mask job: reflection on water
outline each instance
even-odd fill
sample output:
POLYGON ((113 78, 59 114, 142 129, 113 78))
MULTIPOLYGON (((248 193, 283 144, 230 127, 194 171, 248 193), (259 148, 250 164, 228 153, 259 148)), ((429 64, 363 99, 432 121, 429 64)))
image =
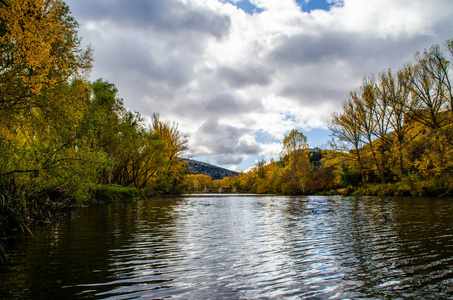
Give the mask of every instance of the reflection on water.
POLYGON ((431 299, 453 297, 453 199, 351 197, 209 196, 115 204, 82 208, 74 212, 74 219, 70 222, 36 231, 34 238, 25 238, 14 245, 11 263, 0 271, 0 299, 73 298, 120 299, 157 299, 170 297, 184 299, 321 299, 370 298, 431 299))

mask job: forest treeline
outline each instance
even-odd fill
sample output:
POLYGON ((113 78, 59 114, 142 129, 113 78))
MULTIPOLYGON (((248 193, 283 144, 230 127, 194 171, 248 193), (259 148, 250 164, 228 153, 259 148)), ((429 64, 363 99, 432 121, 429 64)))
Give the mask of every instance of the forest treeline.
POLYGON ((425 194, 429 193, 442 194, 453 192, 452 174, 453 170, 453 69, 450 61, 453 57, 453 40, 447 40, 444 47, 435 44, 423 52, 414 54, 414 62, 408 63, 395 72, 388 70, 382 72, 375 78, 365 78, 359 89, 350 93, 349 97, 343 104, 343 111, 333 115, 331 129, 334 136, 351 150, 348 155, 347 176, 349 185, 357 186, 369 183, 384 185, 398 183, 399 192, 407 194, 425 194))
POLYGON ((304 134, 294 130, 283 140, 283 149, 280 160, 261 161, 250 171, 233 178, 225 178, 220 181, 212 181, 199 175, 190 175, 187 179, 187 183, 193 191, 202 186, 230 188, 234 187, 243 192, 289 194, 338 193, 380 195, 453 195, 453 189, 453 72, 450 60, 453 58, 453 40, 447 40, 444 46, 434 45, 422 52, 414 54, 414 62, 409 62, 395 72, 389 69, 381 72, 377 76, 365 77, 361 85, 357 90, 351 91, 348 98, 343 102, 342 111, 333 114, 330 126, 333 139, 325 148, 314 153, 310 153, 304 134))
POLYGON ((342 157, 331 151, 324 151, 320 149, 310 149, 308 145, 306 136, 302 133, 296 130, 292 130, 289 135, 284 138, 283 143, 283 147, 280 159, 267 161, 263 160, 258 161, 255 166, 250 171, 241 173, 234 177, 226 177, 220 180, 212 180, 209 176, 200 174, 186 176, 186 182, 189 192, 196 191, 202 191, 205 187, 209 190, 216 190, 221 187, 228 190, 235 188, 236 191, 244 193, 275 194, 284 194, 295 195, 316 193, 322 191, 332 190, 339 186, 336 180, 336 169, 342 157))
POLYGON ((186 141, 179 131, 177 125, 164 120, 155 113, 149 122, 138 113, 126 110, 114 84, 102 79, 90 83, 86 78, 92 66, 92 49, 81 47, 81 39, 78 35, 78 25, 63 0, 2 0, 0 4, 0 167, 0 238, 9 235, 16 227, 26 231, 31 222, 39 220, 45 222, 52 221, 59 208, 94 198, 121 196, 132 197, 179 192, 186 170, 186 164, 179 159, 186 148, 186 141))

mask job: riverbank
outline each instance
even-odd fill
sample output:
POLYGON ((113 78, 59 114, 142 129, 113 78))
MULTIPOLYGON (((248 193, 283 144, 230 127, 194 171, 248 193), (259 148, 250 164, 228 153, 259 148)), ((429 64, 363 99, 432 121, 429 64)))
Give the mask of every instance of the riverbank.
POLYGON ((115 201, 129 201, 153 198, 158 195, 155 191, 115 185, 98 185, 90 190, 88 201, 83 201, 70 197, 65 189, 58 187, 49 187, 39 191, 33 191, 17 187, 0 189, 0 265, 6 261, 8 251, 6 245, 9 239, 21 234, 29 234, 33 235, 33 229, 50 224, 64 221, 69 219, 71 215, 70 212, 80 206, 96 204, 103 204, 115 201))
MULTIPOLYGON (((30 192, 24 189, 15 188, 14 192, 3 189, 0 194, 0 264, 4 262, 7 257, 7 250, 5 244, 7 240, 19 234, 32 234, 34 228, 66 220, 70 217, 70 213, 74 208, 86 205, 108 203, 114 201, 132 201, 153 198, 159 195, 154 191, 116 185, 98 185, 90 190, 90 195, 87 201, 82 202, 68 196, 64 189, 56 187, 47 188, 38 192, 30 192)), ((430 197, 453 197, 453 184, 451 180, 434 179, 421 181, 409 177, 405 180, 397 183, 379 184, 370 184, 356 187, 350 186, 340 189, 318 192, 317 195, 342 195, 365 196, 400 196, 417 197, 421 196, 430 197)))
POLYGON ((333 190, 320 192, 319 195, 342 195, 365 196, 396 196, 419 197, 453 197, 453 181, 446 179, 430 179, 421 181, 417 180, 413 180, 409 177, 404 180, 396 183, 374 184, 368 184, 361 186, 347 186, 349 187, 333 190))

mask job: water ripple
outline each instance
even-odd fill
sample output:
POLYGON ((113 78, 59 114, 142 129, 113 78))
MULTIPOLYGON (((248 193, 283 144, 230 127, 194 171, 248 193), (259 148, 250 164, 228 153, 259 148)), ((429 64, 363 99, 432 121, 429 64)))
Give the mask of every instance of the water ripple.
MULTIPOLYGON (((436 299, 453 297, 453 201, 391 198, 317 197, 281 197, 271 196, 221 197, 209 196, 109 205, 91 215, 91 210, 79 210, 80 215, 72 223, 57 228, 43 239, 42 253, 53 253, 45 263, 54 267, 48 270, 47 281, 57 283, 44 288, 53 296, 106 299, 160 299, 165 298, 188 299, 374 299, 390 298, 409 299, 436 299)), ((28 287, 24 295, 43 297, 44 282, 37 288, 32 281, 25 281, 28 287)), ((22 294, 11 291, 4 299, 22 294)))

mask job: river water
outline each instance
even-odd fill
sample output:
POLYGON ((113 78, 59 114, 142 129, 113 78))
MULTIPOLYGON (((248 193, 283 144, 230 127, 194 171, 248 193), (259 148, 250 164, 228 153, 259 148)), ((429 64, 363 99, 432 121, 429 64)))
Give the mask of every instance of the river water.
POLYGON ((159 299, 166 298, 189 299, 453 299, 453 199, 423 198, 334 197, 316 196, 301 197, 237 195, 205 195, 94 206, 75 210, 71 221, 35 230, 34 237, 23 237, 13 245, 9 264, 0 269, 0 299, 159 299))

